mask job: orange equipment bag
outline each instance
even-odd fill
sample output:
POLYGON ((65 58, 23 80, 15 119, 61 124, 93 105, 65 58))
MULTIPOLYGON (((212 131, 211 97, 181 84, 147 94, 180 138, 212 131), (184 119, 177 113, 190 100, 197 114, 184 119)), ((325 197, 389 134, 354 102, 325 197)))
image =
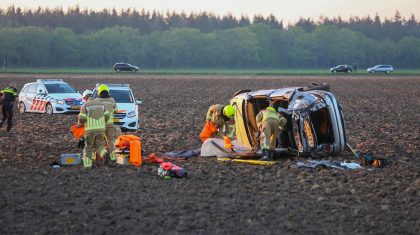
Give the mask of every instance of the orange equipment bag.
POLYGON ((71 131, 75 139, 79 139, 83 137, 85 132, 85 128, 84 126, 78 127, 77 124, 75 124, 71 126, 71 131))
POLYGON ((207 121, 202 131, 199 136, 203 143, 206 139, 210 138, 213 133, 217 131, 217 127, 210 121, 207 121))
POLYGON ((133 135, 123 135, 119 136, 116 142, 115 147, 120 149, 127 148, 129 149, 130 153, 129 157, 129 161, 133 166, 138 167, 142 165, 142 160, 141 149, 142 147, 141 142, 141 138, 137 136, 133 135))

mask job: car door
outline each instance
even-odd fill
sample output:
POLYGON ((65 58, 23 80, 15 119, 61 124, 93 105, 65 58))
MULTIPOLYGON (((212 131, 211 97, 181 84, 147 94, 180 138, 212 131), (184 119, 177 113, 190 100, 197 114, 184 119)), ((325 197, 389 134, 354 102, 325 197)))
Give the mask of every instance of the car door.
POLYGON ((26 111, 29 112, 33 112, 35 111, 34 106, 34 102, 36 102, 35 100, 37 85, 36 83, 29 85, 28 90, 25 97, 24 98, 23 102, 25 103, 26 111))
POLYGON ((37 102, 38 102, 36 107, 36 111, 45 112, 45 108, 47 100, 45 99, 44 99, 47 93, 47 91, 44 85, 40 83, 39 85, 38 83, 36 90, 36 94, 37 102))

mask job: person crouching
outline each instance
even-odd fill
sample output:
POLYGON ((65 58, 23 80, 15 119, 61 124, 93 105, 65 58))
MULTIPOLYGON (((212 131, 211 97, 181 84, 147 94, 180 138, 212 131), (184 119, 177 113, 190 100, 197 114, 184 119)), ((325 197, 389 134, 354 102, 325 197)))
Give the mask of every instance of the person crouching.
MULTIPOLYGON (((107 85, 103 84, 99 86, 98 91, 98 96, 100 96, 95 99, 96 100, 100 102, 104 105, 106 111, 108 111, 110 116, 107 122, 106 123, 106 128, 105 133, 108 149, 110 160, 115 161, 116 157, 114 152, 115 148, 115 141, 118 136, 117 135, 117 128, 114 124, 114 115, 116 111, 117 113, 117 105, 115 101, 111 96, 110 98, 109 89, 107 85)), ((107 166, 108 162, 108 159, 105 159, 105 163, 107 166)))
POLYGON ((257 126, 261 134, 262 138, 261 151, 262 149, 262 156, 261 160, 268 161, 273 160, 276 148, 276 143, 277 137, 281 129, 283 129, 287 122, 287 120, 270 105, 264 110, 260 111, 256 117, 257 126))
POLYGON ((98 153, 103 159, 109 158, 109 155, 106 149, 105 138, 105 134, 106 124, 110 116, 108 111, 106 111, 104 105, 100 101, 94 100, 90 100, 81 108, 81 112, 78 116, 78 127, 85 126, 85 137, 84 135, 86 141, 83 153, 83 160, 85 168, 91 168, 93 164, 92 165, 93 154, 98 153))

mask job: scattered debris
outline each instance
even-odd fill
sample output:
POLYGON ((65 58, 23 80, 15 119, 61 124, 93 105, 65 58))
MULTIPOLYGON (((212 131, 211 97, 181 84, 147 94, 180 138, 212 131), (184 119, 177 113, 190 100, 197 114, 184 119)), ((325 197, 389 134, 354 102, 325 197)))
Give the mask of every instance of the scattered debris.
POLYGON ((170 162, 162 162, 158 168, 158 175, 165 179, 174 178, 183 178, 187 177, 188 173, 185 169, 174 164, 170 162))
POLYGON ((155 164, 159 163, 163 163, 164 161, 164 159, 160 157, 159 157, 154 153, 150 153, 152 154, 149 154, 147 158, 143 159, 144 162, 155 164))
POLYGON ((255 165, 270 166, 271 166, 277 163, 277 161, 266 161, 260 160, 244 159, 240 159, 225 157, 217 157, 217 160, 225 162, 232 162, 243 163, 255 165))
POLYGON ((341 161, 340 166, 343 166, 349 169, 357 169, 362 168, 360 164, 351 162, 342 162, 341 161))
POLYGON ((54 168, 60 168, 61 166, 78 165, 82 163, 81 154, 79 153, 75 154, 61 154, 59 159, 56 161, 55 161, 50 165, 54 168))
POLYGON ((137 167, 141 166, 142 162, 142 153, 141 151, 142 147, 141 138, 137 136, 133 135, 122 135, 118 137, 118 138, 115 145, 117 158, 120 157, 122 161, 123 164, 124 162, 124 155, 126 158, 128 153, 129 155, 128 162, 134 166, 137 167))
POLYGON ((337 161, 323 160, 312 160, 308 162, 296 162, 296 167, 299 168, 306 168, 317 169, 321 168, 332 169, 332 168, 337 169, 347 170, 348 169, 356 169, 363 168, 357 163, 349 163, 337 161))
POLYGON ((201 156, 204 157, 209 157, 213 156, 222 157, 228 157, 238 155, 248 155, 246 154, 251 153, 255 156, 255 152, 252 151, 252 149, 235 140, 232 141, 233 148, 232 149, 226 148, 223 147, 225 143, 226 142, 222 139, 214 138, 209 138, 202 144, 201 151, 201 156))
POLYGON ((184 158, 186 159, 194 157, 198 157, 200 154, 200 149, 196 149, 198 150, 186 150, 174 151, 168 152, 162 155, 163 156, 169 158, 184 158))
POLYGON ((372 153, 361 153, 358 151, 354 149, 347 143, 347 148, 354 154, 356 158, 360 161, 361 165, 368 166, 372 166, 376 168, 382 168, 386 165, 388 165, 388 161, 386 159, 382 158, 374 157, 372 153))

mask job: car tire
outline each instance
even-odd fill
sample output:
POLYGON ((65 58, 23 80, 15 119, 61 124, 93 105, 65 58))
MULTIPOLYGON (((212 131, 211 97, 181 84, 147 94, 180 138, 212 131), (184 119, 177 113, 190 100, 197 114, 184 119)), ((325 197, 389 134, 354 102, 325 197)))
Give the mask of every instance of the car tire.
POLYGON ((318 84, 314 83, 312 85, 305 87, 301 88, 303 89, 297 89, 300 91, 306 91, 319 90, 330 91, 330 88, 329 84, 325 83, 318 84))
POLYGON ((333 73, 337 73, 337 71, 335 70, 333 70, 333 73))
POLYGON ((376 72, 373 70, 369 73, 374 74, 376 72))
POLYGON ((120 69, 116 69, 116 72, 120 72, 120 69))
POLYGON ((243 89, 245 90, 240 90, 234 93, 233 96, 234 97, 240 94, 248 92, 252 92, 251 91, 250 89, 243 89))
POLYGON ((18 108, 20 113, 22 114, 26 112, 26 107, 24 103, 25 102, 19 102, 18 108))
POLYGON ((391 72, 389 71, 384 72, 387 74, 388 74, 391 72))
POLYGON ((53 108, 51 104, 52 103, 47 103, 45 109, 45 113, 51 115, 53 114, 53 108))

